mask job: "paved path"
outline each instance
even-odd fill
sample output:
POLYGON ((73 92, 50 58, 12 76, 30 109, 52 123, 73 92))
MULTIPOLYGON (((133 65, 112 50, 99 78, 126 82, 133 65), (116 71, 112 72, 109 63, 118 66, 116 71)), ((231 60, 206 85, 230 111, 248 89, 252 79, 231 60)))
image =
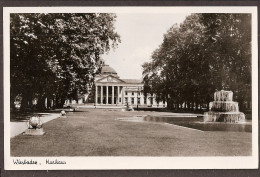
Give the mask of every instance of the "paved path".
MULTIPOLYGON (((28 128, 27 125, 27 121, 23 122, 10 122, 10 136, 11 138, 18 135, 22 133, 28 128)), ((58 118, 61 115, 57 113, 56 114, 52 113, 51 114, 49 113, 44 113, 42 117, 41 116, 41 120, 43 124, 54 119, 58 118)))

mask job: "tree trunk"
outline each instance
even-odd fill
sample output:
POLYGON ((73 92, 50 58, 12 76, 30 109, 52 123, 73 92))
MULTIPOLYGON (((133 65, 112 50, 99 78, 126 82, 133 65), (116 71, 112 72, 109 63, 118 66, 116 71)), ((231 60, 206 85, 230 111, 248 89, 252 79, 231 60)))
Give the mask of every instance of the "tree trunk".
POLYGON ((51 107, 51 99, 49 98, 47 98, 47 109, 50 109, 51 107))
POLYGON ((239 100, 239 107, 241 111, 242 111, 246 110, 244 108, 243 101, 239 100))
POLYGON ((190 102, 188 102, 187 104, 189 111, 190 109, 190 102))
POLYGON ((32 103, 32 100, 29 100, 33 97, 29 96, 29 93, 28 92, 24 92, 22 95, 21 105, 20 110, 25 110, 31 106, 28 104, 32 103))
POLYGON ((63 108, 64 104, 66 99, 62 98, 56 97, 56 108, 63 108))
POLYGON ((64 105, 66 99, 65 98, 61 98, 61 103, 60 107, 62 108, 64 105))
POLYGON ((41 96, 38 98, 37 105, 38 106, 36 106, 38 110, 45 110, 46 109, 45 104, 45 96, 41 96))
POLYGON ((32 96, 30 94, 28 97, 28 107, 30 107, 30 109, 33 105, 32 100, 32 96))
POLYGON ((56 99, 57 98, 53 97, 53 104, 52 109, 55 109, 56 107, 56 99))
POLYGON ((21 101, 21 105, 20 110, 25 110, 28 106, 28 101, 26 97, 24 96, 23 96, 21 101))
POLYGON ((15 110, 16 109, 15 106, 14 101, 15 103, 15 95, 14 97, 11 93, 10 100, 10 106, 11 110, 15 110))

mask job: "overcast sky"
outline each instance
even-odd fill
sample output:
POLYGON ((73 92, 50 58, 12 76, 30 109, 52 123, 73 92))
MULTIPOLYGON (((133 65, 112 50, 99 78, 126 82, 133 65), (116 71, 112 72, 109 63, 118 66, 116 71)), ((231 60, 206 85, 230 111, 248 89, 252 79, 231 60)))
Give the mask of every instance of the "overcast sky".
POLYGON ((142 75, 142 69, 141 65, 145 62, 150 61, 151 55, 153 51, 159 47, 163 40, 163 36, 172 25, 182 23, 188 14, 182 13, 184 14, 117 14, 117 17, 115 25, 115 29, 121 37, 121 42, 115 50, 111 50, 108 55, 104 55, 101 57, 105 60, 106 64, 108 64, 116 70, 120 78, 125 79, 141 79, 142 75))

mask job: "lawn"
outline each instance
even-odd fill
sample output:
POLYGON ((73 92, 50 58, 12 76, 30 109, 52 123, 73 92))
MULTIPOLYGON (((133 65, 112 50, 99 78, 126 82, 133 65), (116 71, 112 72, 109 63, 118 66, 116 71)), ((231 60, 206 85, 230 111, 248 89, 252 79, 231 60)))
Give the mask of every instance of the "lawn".
POLYGON ((68 118, 59 118, 46 123, 43 128, 46 133, 44 136, 31 136, 19 135, 11 139, 11 156, 247 156, 251 155, 252 143, 252 133, 244 132, 205 131, 205 132, 162 123, 148 122, 131 122, 115 120, 117 118, 127 117, 137 115, 162 115, 162 112, 139 111, 131 112, 123 112, 119 110, 93 109, 83 109, 66 114, 68 118))

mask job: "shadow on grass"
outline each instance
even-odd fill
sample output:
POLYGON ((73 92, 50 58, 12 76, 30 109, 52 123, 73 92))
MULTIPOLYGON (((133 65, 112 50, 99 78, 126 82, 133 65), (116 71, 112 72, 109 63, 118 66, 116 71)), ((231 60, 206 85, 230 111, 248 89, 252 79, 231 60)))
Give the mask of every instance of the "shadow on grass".
POLYGON ((138 109, 135 107, 133 107, 135 111, 147 111, 162 112, 180 113, 195 113, 202 114, 207 110, 199 110, 183 109, 178 109, 180 110, 166 108, 165 106, 165 108, 159 107, 139 107, 138 109))
MULTIPOLYGON (((59 113, 63 110, 67 112, 89 112, 87 111, 80 111, 82 110, 70 111, 71 110, 64 108, 66 109, 59 109, 44 111, 47 113, 59 113)), ((43 113, 45 112, 43 111, 42 111, 43 113)))
POLYGON ((17 111, 15 112, 11 112, 10 115, 10 121, 13 122, 23 122, 29 120, 30 118, 31 117, 36 115, 41 117, 42 115, 38 113, 34 112, 23 112, 17 111))
MULTIPOLYGON (((22 122, 26 121, 30 119, 30 117, 34 116, 38 116, 41 117, 45 115, 52 114, 50 113, 55 113, 57 114, 61 112, 61 110, 65 110, 67 112, 72 112, 68 110, 70 109, 56 109, 58 110, 53 110, 37 111, 11 111, 10 114, 10 122, 22 122)), ((76 110, 76 111, 73 112, 87 112, 89 111, 85 111, 76 110)))

